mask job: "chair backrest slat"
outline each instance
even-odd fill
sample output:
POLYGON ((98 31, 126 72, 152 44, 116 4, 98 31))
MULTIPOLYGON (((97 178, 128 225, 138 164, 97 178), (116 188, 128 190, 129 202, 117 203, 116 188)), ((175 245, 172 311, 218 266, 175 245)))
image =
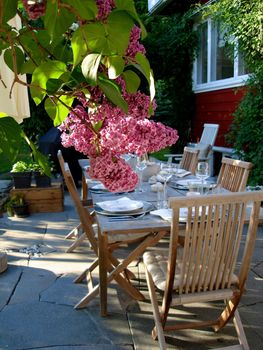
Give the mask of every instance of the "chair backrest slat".
POLYGON ((234 159, 223 157, 220 170, 217 181, 217 184, 220 184, 224 188, 230 191, 235 192, 243 191, 245 190, 249 174, 252 167, 252 163, 234 159))

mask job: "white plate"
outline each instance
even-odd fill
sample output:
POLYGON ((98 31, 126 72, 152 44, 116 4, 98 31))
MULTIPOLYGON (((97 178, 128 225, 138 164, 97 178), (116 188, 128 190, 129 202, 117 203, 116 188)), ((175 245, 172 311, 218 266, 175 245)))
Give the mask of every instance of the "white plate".
POLYGON ((116 213, 131 212, 136 211, 141 208, 143 208, 143 203, 142 201, 138 201, 132 200, 127 197, 123 197, 115 200, 111 200, 97 203, 97 207, 98 206, 105 211, 111 212, 112 213, 116 213))
POLYGON ((107 216, 112 216, 112 217, 116 216, 125 215, 141 215, 141 214, 149 212, 154 209, 154 207, 152 203, 147 202, 143 202, 143 207, 134 211, 121 212, 113 212, 105 211, 100 207, 97 205, 94 206, 95 211, 99 214, 107 216))
MULTIPOLYGON (((183 180, 180 180, 176 181, 176 185, 179 186, 183 187, 187 189, 189 188, 189 184, 196 184, 201 185, 202 183, 202 181, 198 179, 187 179, 183 180)), ((205 187, 207 188, 210 187, 208 188, 212 188, 216 185, 210 182, 204 182, 205 187)))
POLYGON ((185 180, 180 180, 175 182, 180 186, 187 187, 189 187, 189 183, 196 184, 202 184, 201 180, 197 179, 189 179, 185 180))

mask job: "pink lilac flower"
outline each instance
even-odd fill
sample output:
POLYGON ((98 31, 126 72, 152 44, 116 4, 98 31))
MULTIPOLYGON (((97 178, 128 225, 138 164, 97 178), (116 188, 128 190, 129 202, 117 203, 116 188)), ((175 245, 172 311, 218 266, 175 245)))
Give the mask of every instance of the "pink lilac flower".
POLYGON ((109 14, 115 6, 115 4, 114 0, 96 0, 96 4, 98 8, 98 12, 97 17, 98 20, 103 20, 107 18, 109 14))
MULTIPOLYGON (((82 105, 76 106, 59 128, 62 132, 61 138, 63 146, 68 147, 73 146, 76 150, 93 159, 91 163, 90 174, 93 178, 99 179, 110 191, 127 191, 133 189, 137 183, 137 177, 131 169, 120 156, 126 153, 133 153, 138 155, 155 152, 173 144, 177 141, 178 137, 177 131, 160 123, 156 123, 148 119, 148 111, 150 103, 150 97, 140 92, 129 94, 125 91, 124 95, 129 106, 129 113, 127 116, 121 108, 112 104, 103 96, 101 105, 94 109, 90 109, 88 113, 82 105), (95 130, 96 123, 100 123, 100 127, 95 130)), ((78 95, 79 102, 83 100, 84 96, 78 95)), ((85 102, 86 107, 90 102, 85 102)))
POLYGON ((44 15, 45 14, 46 6, 46 0, 22 0, 24 6, 27 12, 28 16, 31 20, 35 20, 44 15))
POLYGON ((132 29, 130 35, 130 39, 128 47, 126 51, 125 55, 131 58, 134 58, 138 52, 140 52, 145 55, 146 51, 143 45, 139 42, 140 38, 141 30, 138 26, 135 25, 132 29))
POLYGON ((110 153, 106 153, 95 158, 90 158, 90 167, 88 171, 89 177, 100 180, 104 185, 107 188, 112 192, 129 191, 134 189, 138 183, 138 177, 136 173, 132 169, 123 159, 115 156, 110 153))

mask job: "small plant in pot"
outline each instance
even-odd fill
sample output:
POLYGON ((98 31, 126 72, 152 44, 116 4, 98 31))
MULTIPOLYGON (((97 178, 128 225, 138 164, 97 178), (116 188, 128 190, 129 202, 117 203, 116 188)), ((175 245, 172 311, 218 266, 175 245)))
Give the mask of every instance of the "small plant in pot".
POLYGON ((39 187, 50 187, 51 185, 51 175, 52 165, 48 157, 46 157, 44 165, 34 162, 32 165, 32 170, 34 173, 34 177, 36 182, 36 186, 39 187))
POLYGON ((22 217, 20 218, 27 217, 29 214, 28 202, 27 204, 25 200, 23 194, 17 193, 18 194, 11 195, 4 205, 5 210, 6 209, 8 216, 9 216, 22 217))
POLYGON ((14 187, 17 189, 25 188, 29 188, 31 185, 32 172, 32 168, 31 164, 24 161, 17 161, 13 166, 11 171, 11 175, 13 178, 14 183, 14 187))

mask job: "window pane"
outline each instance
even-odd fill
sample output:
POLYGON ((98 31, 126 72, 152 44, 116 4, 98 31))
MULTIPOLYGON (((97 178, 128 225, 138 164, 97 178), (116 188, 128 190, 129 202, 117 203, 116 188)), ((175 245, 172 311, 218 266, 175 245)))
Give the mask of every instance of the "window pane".
POLYGON ((224 39, 224 32, 220 32, 219 26, 213 25, 211 36, 211 79, 212 81, 224 79, 229 78, 234 76, 234 45, 230 43, 226 43, 224 39))
POLYGON ((199 84, 208 82, 207 81, 207 42, 208 44, 207 28, 208 26, 207 21, 199 26, 198 27, 199 44, 200 46, 197 59, 197 83, 199 84))

